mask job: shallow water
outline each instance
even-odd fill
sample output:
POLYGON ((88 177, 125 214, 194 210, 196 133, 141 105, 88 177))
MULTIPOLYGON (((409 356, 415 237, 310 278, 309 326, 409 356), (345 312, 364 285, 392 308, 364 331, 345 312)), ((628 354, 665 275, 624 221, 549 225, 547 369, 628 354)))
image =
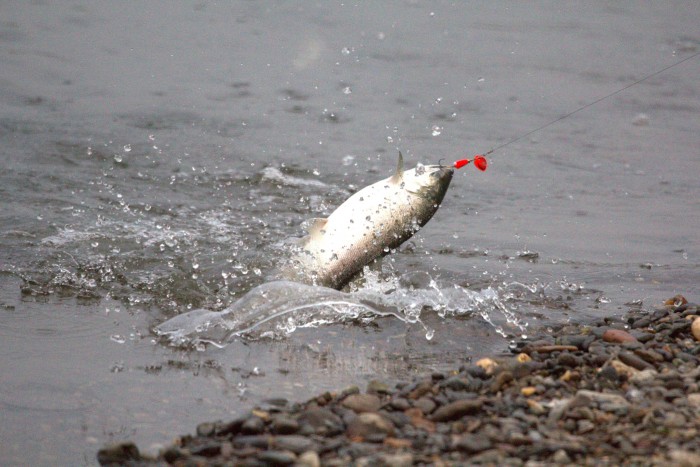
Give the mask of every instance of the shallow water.
POLYGON ((692 299, 700 293, 700 201, 699 60, 695 58, 495 152, 485 174, 468 166, 457 172, 441 209, 417 236, 355 283, 344 299, 368 299, 389 316, 364 316, 322 323, 268 323, 267 335, 233 336, 228 346, 173 346, 152 331, 172 317, 197 309, 224 311, 250 290, 262 284, 304 219, 326 215, 352 192, 393 172, 399 148, 410 165, 469 157, 506 142, 700 50, 699 11, 690 4, 598 5, 583 13, 560 2, 491 4, 473 7, 443 2, 407 2, 361 6, 306 2, 300 5, 175 3, 138 5, 103 2, 4 2, 0 7, 0 195, 0 465, 94 465, 96 449, 104 442, 129 438, 150 449, 206 420, 226 418, 268 398, 304 399, 318 392, 376 379, 407 380, 414 374, 459 366, 464 359, 506 351, 510 338, 535 329, 620 313, 639 302, 648 308, 679 292, 692 299), (445 307, 443 297, 455 292, 467 298, 445 307))

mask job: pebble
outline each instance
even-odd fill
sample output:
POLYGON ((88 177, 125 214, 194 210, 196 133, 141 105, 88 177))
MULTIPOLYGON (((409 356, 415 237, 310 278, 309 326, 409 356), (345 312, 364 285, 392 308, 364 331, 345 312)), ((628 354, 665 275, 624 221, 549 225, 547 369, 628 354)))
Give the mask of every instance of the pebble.
POLYGON ((369 394, 382 395, 386 395, 391 393, 389 386, 385 383, 377 380, 373 380, 368 383, 366 392, 369 394))
POLYGON ((498 363, 494 360, 490 358, 482 358, 475 363, 479 368, 483 369, 487 376, 493 374, 498 366, 498 363))
POLYGON ((301 414, 298 420, 299 424, 307 424, 312 427, 315 433, 323 435, 330 435, 339 433, 343 431, 343 422, 338 416, 329 410, 324 408, 311 408, 301 414))
POLYGON ((480 399, 461 399, 438 408, 432 415, 430 418, 433 421, 442 422, 456 420, 465 415, 477 413, 481 408, 484 402, 480 399))
POLYGON ((637 342, 637 339, 629 333, 623 330, 615 329, 608 329, 602 334, 602 339, 607 342, 620 344, 630 342, 637 342))
POLYGON ((623 363, 630 366, 637 370, 654 369, 654 366, 636 355, 627 351, 621 351, 618 355, 619 360, 623 363))
POLYGON ((696 317, 693 321, 691 326, 691 330, 692 334, 697 341, 700 341, 700 317, 696 317))
POLYGON ((569 402, 569 408, 580 406, 589 406, 594 403, 603 411, 613 411, 629 407, 629 404, 623 396, 616 394, 605 393, 581 389, 577 391, 576 396, 569 402))
POLYGON ((436 403, 431 399, 427 397, 423 397, 414 401, 413 406, 421 410, 422 413, 427 415, 434 411, 436 407, 436 403))
POLYGON ((352 439, 365 439, 369 438, 373 435, 392 436, 395 430, 393 424, 386 418, 376 413, 361 413, 350 423, 345 434, 352 439))
POLYGON ((137 446, 132 442, 128 441, 126 442, 121 442, 107 445, 98 451, 97 456, 98 461, 101 465, 118 464, 125 464, 132 460, 137 460, 141 457, 137 446))
POLYGON ((414 465, 414 458, 413 454, 409 453, 401 453, 393 454, 387 453, 383 453, 378 456, 380 461, 378 465, 382 465, 390 467, 408 467, 414 465))
POLYGON ((370 394, 354 394, 343 399, 342 404, 343 406, 352 410, 357 413, 370 412, 376 412, 381 406, 381 401, 376 395, 370 394))
POLYGON ((293 464, 297 458, 295 454, 291 452, 287 451, 267 450, 269 451, 265 451, 258 456, 258 459, 265 463, 272 465, 280 466, 289 465, 293 464))
POLYGON ((636 384, 641 386, 646 385, 650 383, 656 379, 658 375, 657 371, 653 369, 647 369, 638 372, 629 378, 629 381, 636 384))
POLYGON ((279 434, 291 434, 296 433, 299 429, 299 423, 294 419, 284 415, 274 416, 270 428, 272 433, 279 434))
POLYGON ((486 436, 479 435, 467 434, 458 438, 456 442, 453 443, 453 448, 471 453, 476 453, 484 451, 491 448, 492 444, 486 436))
POLYGON ((273 446, 278 449, 290 451, 296 454, 300 454, 315 447, 315 444, 313 440, 304 436, 296 435, 282 435, 271 438, 270 443, 273 446))
POLYGON ((320 467, 321 463, 320 458, 317 452, 313 451, 307 451, 298 456, 296 464, 300 467, 320 467))

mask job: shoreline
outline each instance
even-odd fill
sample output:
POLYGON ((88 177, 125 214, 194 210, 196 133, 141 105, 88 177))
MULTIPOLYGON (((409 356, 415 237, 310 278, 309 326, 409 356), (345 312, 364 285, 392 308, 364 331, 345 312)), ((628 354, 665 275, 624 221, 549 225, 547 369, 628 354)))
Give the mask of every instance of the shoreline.
POLYGON ((183 435, 155 457, 142 454, 131 440, 104 446, 96 455, 101 465, 299 465, 311 466, 368 465, 550 465, 575 463, 581 465, 700 465, 700 373, 700 306, 678 295, 652 311, 630 310, 620 317, 599 319, 588 325, 566 325, 548 335, 541 335, 514 342, 511 356, 485 357, 448 372, 438 372, 391 387, 379 381, 371 381, 363 392, 355 386, 336 392, 325 392, 301 404, 273 399, 237 419, 200 423, 194 435, 183 435))

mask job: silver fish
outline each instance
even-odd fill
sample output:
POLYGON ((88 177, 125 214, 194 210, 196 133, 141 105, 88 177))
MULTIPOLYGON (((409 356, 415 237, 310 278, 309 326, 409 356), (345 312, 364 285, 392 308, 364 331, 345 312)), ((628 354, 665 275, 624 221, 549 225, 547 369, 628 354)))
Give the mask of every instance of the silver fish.
POLYGON ((287 279, 339 289, 349 282, 364 266, 392 251, 411 237, 430 220, 439 207, 450 184, 454 171, 452 166, 418 164, 414 169, 403 171, 403 156, 399 152, 398 167, 394 175, 364 188, 351 196, 327 218, 314 219, 309 222, 308 235, 301 240, 283 275, 287 279))

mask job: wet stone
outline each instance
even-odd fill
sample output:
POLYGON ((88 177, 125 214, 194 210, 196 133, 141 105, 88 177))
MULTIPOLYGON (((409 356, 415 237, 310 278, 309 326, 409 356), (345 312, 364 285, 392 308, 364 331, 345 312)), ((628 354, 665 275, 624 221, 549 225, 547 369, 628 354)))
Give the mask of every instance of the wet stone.
POLYGON ((459 437, 453 444, 453 448, 469 453, 476 453, 484 451, 491 448, 492 444, 488 437, 481 435, 467 434, 459 437))
POLYGON ((279 434, 291 434, 296 433, 299 429, 299 423, 292 418, 284 415, 273 417, 270 429, 272 433, 279 434))
POLYGON ((399 397, 392 400, 389 404, 390 407, 395 410, 403 411, 411 407, 410 403, 406 399, 402 398, 399 397))
POLYGON ((479 399, 462 399, 450 403, 438 408, 432 415, 430 418, 432 421, 443 422, 456 420, 462 417, 462 416, 476 413, 480 410, 483 404, 483 400, 479 399))
POLYGON ((630 366, 638 370, 653 369, 654 366, 638 356, 634 354, 627 351, 621 351, 618 355, 619 360, 625 364, 630 366))
POLYGON ((669 337, 675 337, 680 335, 691 331, 692 323, 687 320, 682 320, 684 321, 674 323, 669 331, 669 337))
POLYGON ((140 459, 140 453, 136 445, 132 442, 127 441, 108 445, 98 451, 97 456, 98 461, 101 465, 118 464, 124 464, 130 461, 140 459))
POLYGON ((307 451, 298 456, 296 465, 300 467, 321 467, 321 461, 319 456, 317 452, 311 451, 307 451))
POLYGON ((171 446, 163 451, 162 456, 165 461, 171 464, 175 463, 177 460, 186 458, 190 454, 185 452, 181 449, 175 446, 171 446))
POLYGON ((190 447, 190 453, 193 455, 205 457, 213 457, 219 455, 221 451, 221 447, 220 443, 216 442, 209 442, 201 444, 195 447, 190 447))
POLYGON ((435 402, 431 398, 423 397, 413 402, 413 406, 421 410, 422 413, 426 415, 431 413, 435 410, 436 406, 435 402))
POLYGON ((481 388, 481 384, 480 380, 473 380, 472 378, 461 376, 455 376, 441 382, 439 387, 445 387, 455 391, 477 391, 481 388))
POLYGON ((216 423, 206 422, 198 425, 196 429, 197 436, 206 437, 211 436, 215 433, 216 427, 216 423))
POLYGON ((338 399, 343 399, 349 396, 360 393, 359 387, 357 386, 350 386, 342 391, 338 396, 338 399))
POLYGON ((256 416, 252 416, 247 419, 241 426, 241 432, 244 434, 258 434, 263 432, 265 423, 261 418, 256 416))
POLYGON ((217 428, 216 434, 220 436, 230 435, 240 433, 243 424, 247 419, 247 417, 241 417, 221 425, 217 428))
POLYGON ((258 448, 267 448, 269 444, 270 437, 267 435, 243 435, 235 437, 232 441, 234 446, 239 447, 252 446, 258 448))
POLYGON ((413 454, 409 453, 398 453, 394 454, 388 453, 383 453, 378 456, 379 461, 379 465, 382 465, 392 467, 407 467, 412 466, 414 462, 414 458, 413 454))
POLYGON ((376 395, 370 394, 354 394, 343 399, 342 404, 345 407, 352 410, 357 413, 370 412, 376 412, 381 406, 381 401, 376 395))
POLYGON ((634 329, 645 328, 650 326, 653 320, 649 317, 644 317, 634 321, 631 326, 633 330, 634 329))
POLYGON ((277 449, 294 452, 296 454, 300 454, 315 447, 314 441, 304 436, 292 435, 279 435, 281 436, 276 436, 271 440, 271 444, 277 449))
POLYGON ((344 431, 342 420, 335 414, 329 410, 324 408, 311 408, 303 412, 298 419, 299 424, 308 424, 316 433, 330 435, 344 431))
POLYGON ((561 366, 568 367, 575 367, 581 365, 581 359, 568 352, 562 352, 559 356, 557 360, 557 364, 561 366))
POLYGON ((623 330, 615 329, 607 329, 602 335, 602 339, 606 342, 620 344, 630 342, 637 342, 637 339, 629 333, 623 330))
POLYGON ((375 413, 360 413, 349 425, 346 432, 347 436, 351 438, 358 438, 367 439, 372 435, 390 436, 394 434, 394 426, 387 418, 375 413))
POLYGON ((268 464, 281 466, 293 464, 296 460, 296 456, 293 452, 285 451, 269 450, 260 454, 258 458, 262 461, 268 464))
POLYGON ((387 384, 377 380, 373 380, 368 383, 367 390, 366 389, 367 394, 382 395, 390 394, 391 390, 387 384))

